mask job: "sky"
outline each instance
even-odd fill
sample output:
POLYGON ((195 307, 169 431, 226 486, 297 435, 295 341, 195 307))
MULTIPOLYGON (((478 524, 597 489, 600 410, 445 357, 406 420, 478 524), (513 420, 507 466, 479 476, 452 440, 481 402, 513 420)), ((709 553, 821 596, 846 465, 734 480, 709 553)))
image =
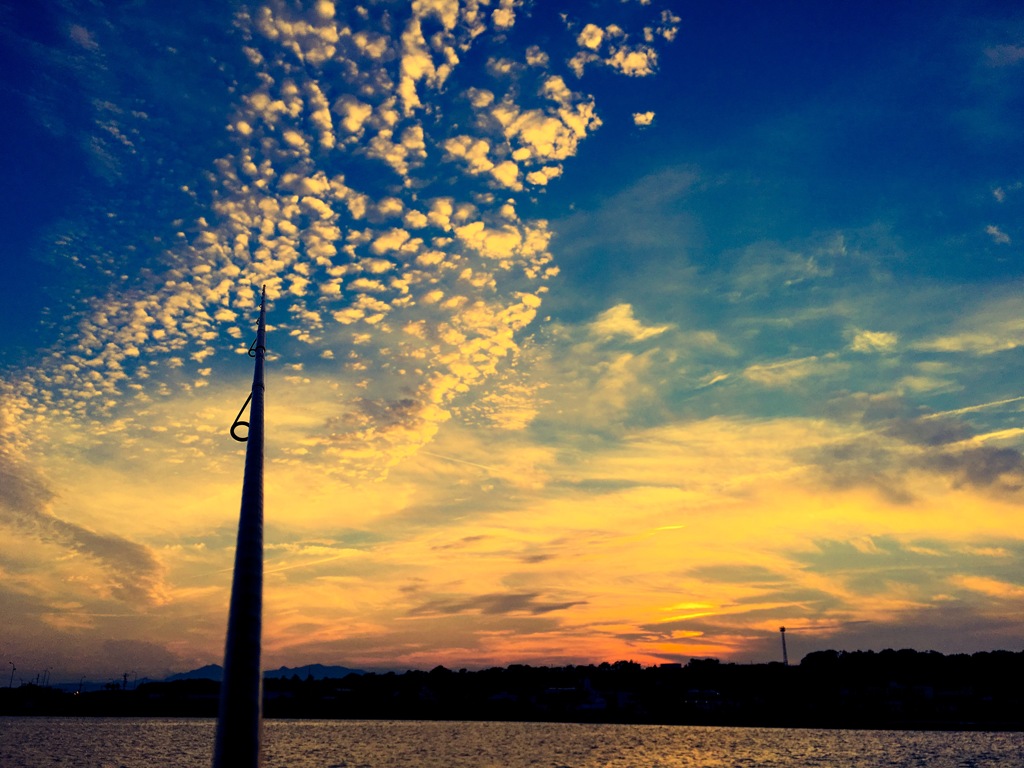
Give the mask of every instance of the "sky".
POLYGON ((897 3, 422 0, 137 3, 0 2, 0 142, 5 147, 0 212, 4 278, 0 284, 0 650, 13 680, 162 676, 222 660, 245 447, 227 433, 250 388, 259 287, 268 293, 264 667, 337 664, 368 669, 584 664, 629 659, 648 665, 710 657, 737 663, 781 661, 780 625, 793 661, 813 651, 907 648, 953 653, 1024 648, 1024 386, 1024 137, 1024 9, 1012 2, 897 3))

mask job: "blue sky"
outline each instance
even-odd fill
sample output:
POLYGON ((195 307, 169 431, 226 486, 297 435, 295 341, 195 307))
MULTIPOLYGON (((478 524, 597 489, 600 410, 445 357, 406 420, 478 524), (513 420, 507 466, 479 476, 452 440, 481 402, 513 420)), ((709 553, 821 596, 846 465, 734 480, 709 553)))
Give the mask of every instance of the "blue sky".
POLYGON ((0 527, 12 545, 0 558, 2 613, 19 619, 5 649, 26 668, 52 666, 70 677, 128 663, 151 676, 220 659, 242 458, 226 429, 245 397, 257 286, 269 286, 266 666, 320 662, 372 667, 582 662, 631 658, 652 664, 704 655, 739 661, 776 659, 778 625, 792 625, 791 657, 822 648, 911 647, 956 652, 1020 647, 1022 441, 1020 243, 1024 15, 1010 3, 886 4, 597 2, 560 6, 515 0, 225 5, 3 4, 1 141, 10 148, 0 214, 5 250, 0 527))

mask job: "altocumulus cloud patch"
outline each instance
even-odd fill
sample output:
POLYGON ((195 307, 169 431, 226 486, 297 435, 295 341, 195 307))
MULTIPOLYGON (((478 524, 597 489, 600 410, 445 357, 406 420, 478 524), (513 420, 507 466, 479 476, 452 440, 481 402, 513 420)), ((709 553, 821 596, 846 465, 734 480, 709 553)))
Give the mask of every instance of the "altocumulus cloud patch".
MULTIPOLYGON (((349 475, 377 475, 430 440, 453 406, 515 361, 521 331, 534 320, 556 269, 549 249, 548 223, 518 213, 557 176, 589 134, 600 127, 599 107, 587 92, 585 74, 599 67, 627 78, 654 74, 658 47, 674 39, 679 19, 646 3, 610 4, 591 19, 571 7, 563 13, 512 0, 464 3, 418 0, 412 3, 377 2, 350 7, 321 1, 300 7, 282 1, 239 9, 234 29, 250 71, 236 80, 226 128, 232 149, 209 168, 208 210, 194 221, 177 221, 176 242, 140 277, 92 299, 76 327, 75 342, 4 384, 5 442, 15 450, 32 452, 35 417, 87 424, 94 439, 129 439, 161 420, 177 450, 184 446, 197 457, 215 442, 207 407, 169 422, 158 415, 178 396, 195 398, 220 377, 239 375, 226 350, 245 351, 258 287, 265 284, 272 299, 272 350, 296 400, 315 407, 315 416, 297 419, 287 451, 349 475), (540 23, 546 30, 543 47, 528 33, 540 23)), ((522 419, 495 416, 494 423, 522 426, 522 419)))

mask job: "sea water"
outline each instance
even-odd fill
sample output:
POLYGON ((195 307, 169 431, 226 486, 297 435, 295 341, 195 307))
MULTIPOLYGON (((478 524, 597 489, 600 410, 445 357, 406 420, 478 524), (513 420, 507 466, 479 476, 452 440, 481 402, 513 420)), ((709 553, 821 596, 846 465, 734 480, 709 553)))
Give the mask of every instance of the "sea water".
MULTIPOLYGON (((737 768, 808 768, 826 766, 845 768, 1003 768, 1024 765, 1024 734, 1012 732, 947 732, 838 730, 483 722, 269 720, 264 723, 264 768, 737 768)), ((0 765, 4 768, 194 768, 210 766, 215 722, 201 719, 119 718, 40 718, 0 717, 0 765)))

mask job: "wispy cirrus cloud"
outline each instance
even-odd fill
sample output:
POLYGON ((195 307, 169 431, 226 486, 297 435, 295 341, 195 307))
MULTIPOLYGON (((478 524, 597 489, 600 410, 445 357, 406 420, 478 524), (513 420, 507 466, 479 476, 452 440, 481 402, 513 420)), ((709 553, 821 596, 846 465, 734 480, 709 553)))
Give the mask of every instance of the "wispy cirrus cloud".
POLYGON ((920 349, 942 353, 966 353, 972 355, 988 355, 1020 347, 1024 321, 1017 312, 1021 302, 1015 296, 995 294, 986 300, 969 306, 953 321, 952 326, 947 333, 918 341, 915 346, 920 349))
POLYGON ((52 513, 55 496, 36 471, 22 463, 12 460, 9 455, 0 455, 0 478, 4 489, 0 501, 0 524, 16 535, 68 550, 100 564, 106 574, 88 585, 90 589, 127 603, 159 604, 164 601, 163 568, 149 547, 112 533, 100 533, 52 513))
POLYGON ((441 614, 457 614, 476 611, 485 614, 511 614, 524 613, 532 615, 539 615, 569 609, 582 601, 548 602, 541 600, 539 593, 499 593, 461 598, 439 598, 431 600, 410 610, 409 616, 427 616, 441 614))

